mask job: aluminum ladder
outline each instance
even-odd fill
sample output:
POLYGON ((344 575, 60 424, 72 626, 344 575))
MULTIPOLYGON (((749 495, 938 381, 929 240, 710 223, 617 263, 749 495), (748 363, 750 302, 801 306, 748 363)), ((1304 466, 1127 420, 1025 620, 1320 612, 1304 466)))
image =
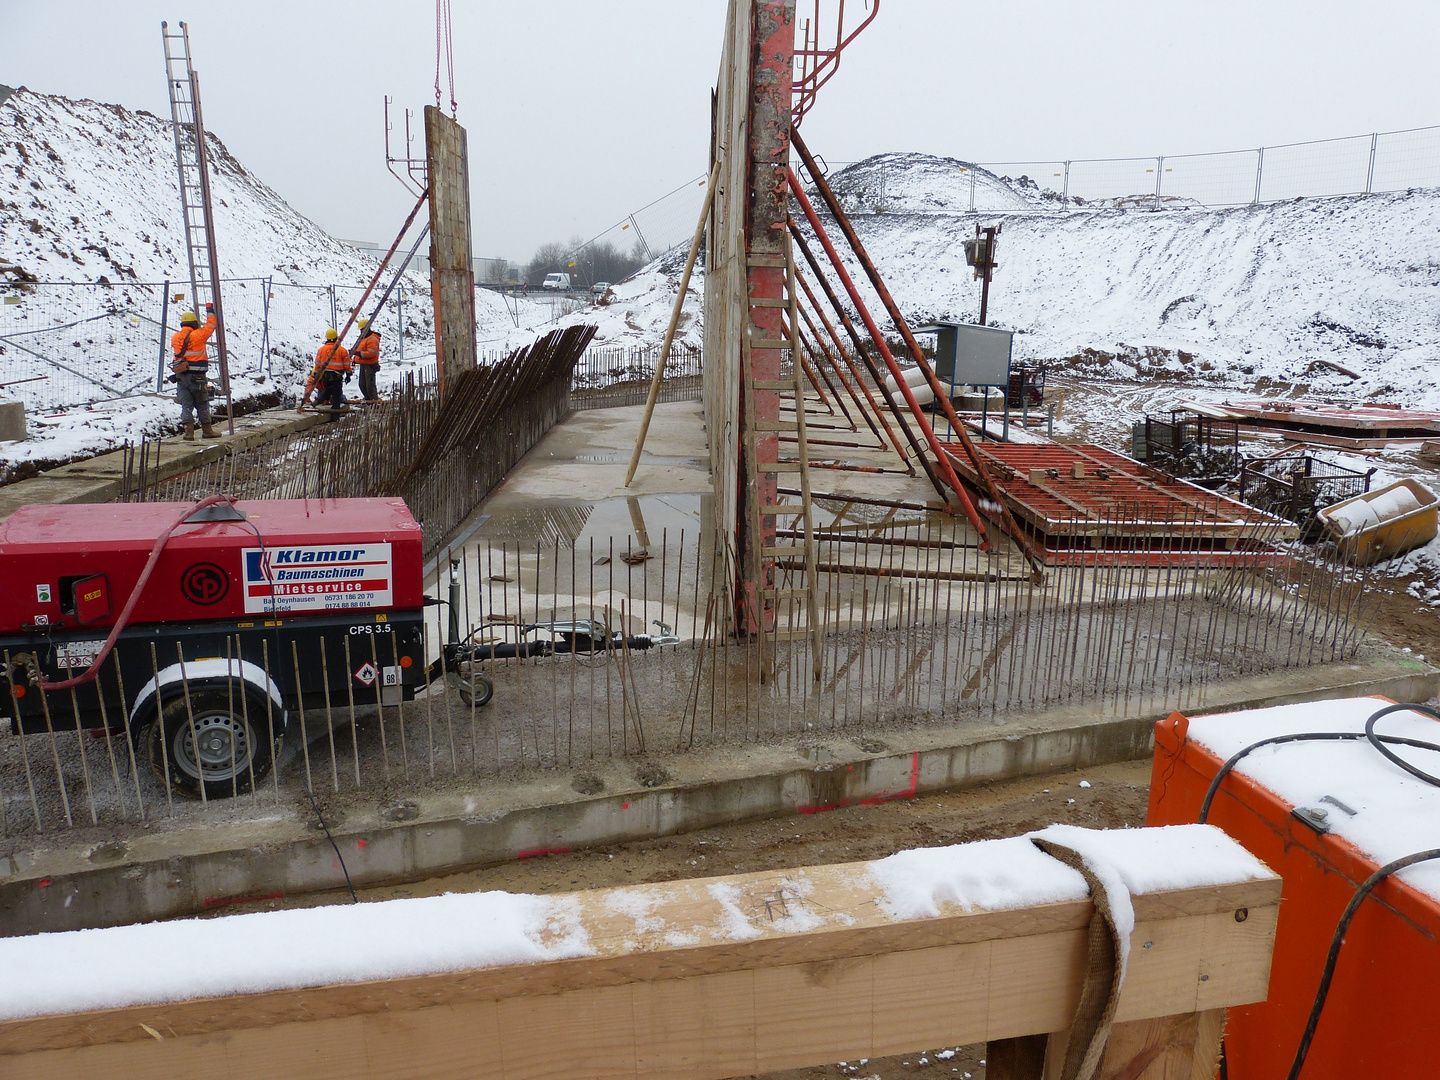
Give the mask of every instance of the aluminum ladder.
POLYGON ((214 336, 221 384, 226 400, 228 434, 234 435, 234 416, 214 226, 213 203, 210 188, 208 150, 205 138, 198 77, 193 67, 187 24, 181 21, 178 33, 169 32, 167 22, 161 24, 183 217, 192 306, 198 318, 206 301, 213 303, 218 326, 214 336))

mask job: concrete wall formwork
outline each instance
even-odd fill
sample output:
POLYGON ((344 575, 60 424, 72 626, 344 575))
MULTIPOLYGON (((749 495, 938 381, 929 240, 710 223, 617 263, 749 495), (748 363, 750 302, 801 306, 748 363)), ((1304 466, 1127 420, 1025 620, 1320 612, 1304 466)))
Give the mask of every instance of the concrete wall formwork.
POLYGON ((465 129, 434 106, 425 107, 425 125, 431 232, 431 278, 435 315, 437 364, 443 386, 445 376, 476 367, 476 341, 468 167, 468 141, 465 129))
POLYGON ((715 484, 718 535, 724 540, 726 580, 736 582, 737 621, 753 630, 754 617, 766 607, 761 590, 773 583, 773 560, 761 557, 762 548, 774 544, 773 523, 756 509, 776 502, 777 474, 757 468, 778 461, 780 396, 772 389, 745 390, 754 381, 773 384, 780 377, 781 349, 750 347, 749 341, 775 341, 787 337, 779 306, 750 307, 752 301, 781 301, 785 296, 785 225, 789 209, 784 179, 790 156, 790 126, 795 15, 795 0, 732 0, 717 88, 712 153, 721 163, 721 186, 709 223, 705 303, 706 411, 715 484), (747 477, 756 466, 754 484, 747 477))

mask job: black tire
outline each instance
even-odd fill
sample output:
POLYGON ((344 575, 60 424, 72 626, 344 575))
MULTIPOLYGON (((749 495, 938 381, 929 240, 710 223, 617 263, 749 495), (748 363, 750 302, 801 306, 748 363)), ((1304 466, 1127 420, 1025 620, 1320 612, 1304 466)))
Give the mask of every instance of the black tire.
POLYGON ((271 764, 271 739, 266 729, 266 704, 253 689, 191 685, 188 710, 184 693, 175 695, 166 700, 157 719, 143 735, 152 770, 175 794, 200 799, 203 773, 205 799, 221 799, 250 792, 268 772, 271 764), (194 742, 200 742, 200 759, 197 765, 194 742))
MULTIPOLYGON (((488 704, 493 697, 494 690, 493 685, 489 677, 476 671, 473 675, 474 685, 473 704, 478 707, 488 704)), ((462 703, 469 707, 472 703, 471 683, 470 677, 457 675, 454 679, 462 703)))

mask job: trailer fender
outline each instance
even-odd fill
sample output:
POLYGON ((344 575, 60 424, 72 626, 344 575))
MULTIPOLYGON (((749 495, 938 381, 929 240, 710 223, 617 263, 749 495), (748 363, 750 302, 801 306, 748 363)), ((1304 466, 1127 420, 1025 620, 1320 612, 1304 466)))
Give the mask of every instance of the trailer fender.
POLYGON ((220 658, 189 660, 183 666, 178 663, 163 668, 140 688, 130 714, 132 729, 138 733, 144 718, 166 700, 183 692, 187 681, 191 686, 210 683, 236 677, 263 695, 268 695, 274 705, 273 720, 279 733, 286 729, 288 718, 279 687, 263 668, 251 662, 220 658))

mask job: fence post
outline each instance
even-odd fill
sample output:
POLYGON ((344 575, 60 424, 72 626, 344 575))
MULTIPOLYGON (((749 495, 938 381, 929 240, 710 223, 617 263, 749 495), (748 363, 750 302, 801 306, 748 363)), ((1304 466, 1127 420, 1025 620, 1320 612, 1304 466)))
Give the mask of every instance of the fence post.
POLYGON ((262 299, 262 333, 260 349, 260 359, 257 368, 257 372, 270 370, 269 359, 268 324, 269 303, 271 295, 272 277, 262 279, 263 294, 262 299))
POLYGON ((159 366, 157 372, 157 393, 163 393, 166 364, 166 342, 169 300, 170 296, 170 283, 167 279, 162 286, 162 309, 159 334, 159 366))
POLYGON ((335 287, 332 283, 327 289, 329 299, 331 316, 330 323, 330 327, 338 327, 338 314, 335 287))
POLYGON ((405 291, 402 285, 397 292, 397 319, 399 354, 399 362, 403 364, 404 360, 404 333, 403 302, 405 291))
POLYGON ((1155 186, 1154 209, 1158 210, 1160 206, 1161 191, 1163 174, 1163 164, 1164 158, 1163 155, 1156 158, 1156 181, 1155 186))
POLYGON ((1261 187, 1263 172, 1264 147, 1257 148, 1257 167, 1254 196, 1252 200, 1252 205, 1258 205, 1261 200, 1261 187))
POLYGON ((1070 170, 1071 162, 1068 160, 1063 163, 1064 167, 1064 171, 1062 197, 1062 201, 1068 202, 1068 191, 1070 170))
POLYGON ((1378 141, 1378 133, 1373 133, 1371 141, 1365 191, 1368 194, 1373 193, 1373 183, 1378 141))
POLYGON ((970 180, 969 209, 974 212, 975 209, 976 179, 976 167, 973 163, 970 167, 970 180))

